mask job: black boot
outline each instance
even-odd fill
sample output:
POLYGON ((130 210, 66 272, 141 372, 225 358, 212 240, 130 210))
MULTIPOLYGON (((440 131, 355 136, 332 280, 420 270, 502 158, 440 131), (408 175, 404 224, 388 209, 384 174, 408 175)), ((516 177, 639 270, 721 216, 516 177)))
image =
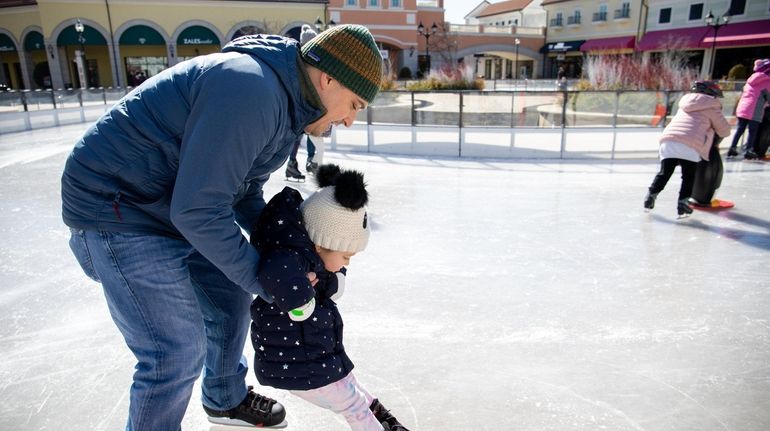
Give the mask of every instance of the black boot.
POLYGON ((290 159, 287 164, 286 172, 286 176, 287 180, 291 179, 297 181, 305 181, 305 176, 299 171, 298 167, 298 163, 296 159, 292 160, 290 159))
POLYGON ((379 401, 378 399, 374 399, 371 405, 370 404, 370 409, 374 414, 377 419, 381 424, 385 431, 410 431, 399 422, 379 401))
POLYGON ((659 193, 651 193, 649 191, 645 198, 644 203, 644 208, 650 210, 654 208, 656 198, 658 194, 659 193))

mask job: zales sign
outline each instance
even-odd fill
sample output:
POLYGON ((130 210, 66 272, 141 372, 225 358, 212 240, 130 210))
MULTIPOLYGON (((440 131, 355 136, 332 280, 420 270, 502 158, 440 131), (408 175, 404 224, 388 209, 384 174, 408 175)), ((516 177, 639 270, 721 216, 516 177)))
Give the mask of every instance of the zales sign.
POLYGON ((209 39, 191 38, 184 38, 183 40, 183 44, 188 45, 213 44, 213 40, 209 39))

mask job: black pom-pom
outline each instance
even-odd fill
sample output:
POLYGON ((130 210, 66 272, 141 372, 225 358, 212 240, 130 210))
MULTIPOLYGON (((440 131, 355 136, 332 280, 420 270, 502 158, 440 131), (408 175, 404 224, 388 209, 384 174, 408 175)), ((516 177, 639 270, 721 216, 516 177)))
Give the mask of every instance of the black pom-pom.
POLYGON ((335 198, 341 206, 354 210, 358 210, 366 205, 368 201, 368 194, 362 173, 350 170, 341 172, 336 179, 335 192, 335 198))
POLYGON ((321 188, 333 185, 336 183, 336 179, 340 173, 340 167, 334 164, 324 164, 320 165, 316 174, 316 182, 320 189, 321 188))

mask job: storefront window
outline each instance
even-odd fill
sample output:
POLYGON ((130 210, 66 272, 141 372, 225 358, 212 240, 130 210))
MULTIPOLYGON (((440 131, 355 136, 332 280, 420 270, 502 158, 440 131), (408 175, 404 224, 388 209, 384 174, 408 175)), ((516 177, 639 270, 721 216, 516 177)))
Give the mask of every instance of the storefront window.
POLYGON ((166 57, 125 57, 126 65, 127 79, 129 86, 136 86, 140 84, 146 79, 157 74, 168 67, 166 57))

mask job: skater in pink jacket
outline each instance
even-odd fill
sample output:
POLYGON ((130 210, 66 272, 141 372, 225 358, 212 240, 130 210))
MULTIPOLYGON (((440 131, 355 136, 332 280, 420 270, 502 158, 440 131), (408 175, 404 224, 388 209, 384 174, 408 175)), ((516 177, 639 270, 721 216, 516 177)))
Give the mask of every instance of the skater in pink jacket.
POLYGON ((682 168, 682 180, 677 203, 677 211, 680 217, 688 215, 693 211, 687 201, 692 192, 698 163, 701 159, 709 161, 710 146, 718 144, 719 139, 715 139, 715 135, 722 139, 730 134, 730 127, 722 113, 721 103, 716 98, 722 96, 722 91, 716 83, 708 81, 696 81, 691 88, 691 92, 683 96, 679 102, 679 110, 665 129, 660 139, 660 169, 654 178, 644 202, 644 207, 649 210, 654 207, 656 197, 663 190, 678 164, 682 168))
POLYGON ((758 129, 763 117, 765 107, 770 101, 770 59, 764 59, 755 61, 754 72, 746 82, 736 109, 736 116, 738 120, 738 126, 727 155, 730 158, 738 155, 737 144, 748 125, 748 132, 746 146, 745 159, 758 159, 755 149, 755 144, 758 138, 758 129))

